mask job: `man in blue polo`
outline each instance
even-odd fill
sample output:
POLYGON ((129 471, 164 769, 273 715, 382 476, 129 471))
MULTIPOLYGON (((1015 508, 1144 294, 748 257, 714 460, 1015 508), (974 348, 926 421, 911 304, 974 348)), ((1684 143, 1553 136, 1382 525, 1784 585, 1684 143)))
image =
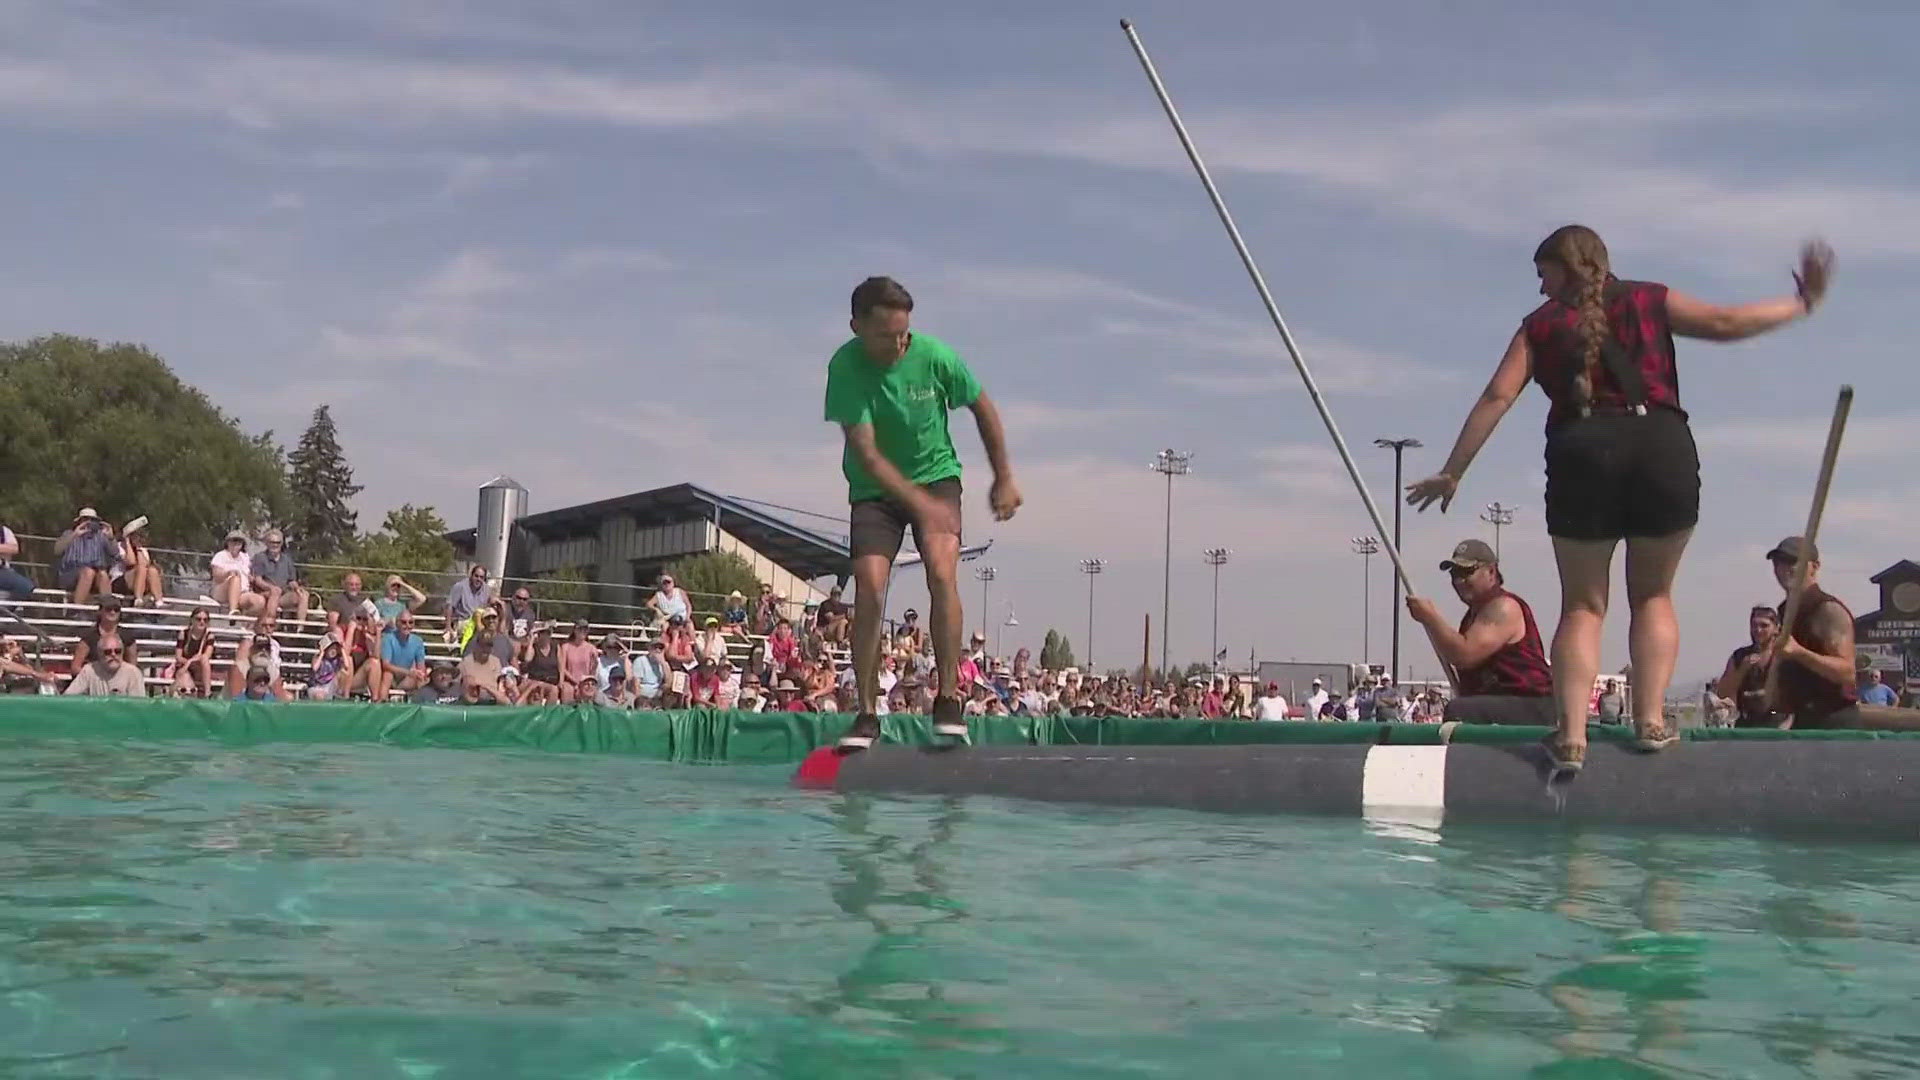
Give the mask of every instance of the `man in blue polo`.
POLYGON ((853 339, 841 346, 829 361, 824 419, 841 427, 844 437, 843 472, 849 484, 851 552, 856 591, 852 649, 858 689, 857 719, 839 743, 843 752, 867 748, 880 734, 877 706, 884 598, 892 567, 908 528, 912 529, 926 571, 939 691, 932 711, 935 735, 964 738, 967 731, 957 684, 963 615, 957 579, 962 517, 961 468, 947 424, 951 409, 971 409, 994 475, 988 498, 995 520, 1009 520, 1023 502, 1012 475, 999 413, 955 350, 932 336, 911 331, 912 296, 891 278, 873 277, 856 286, 851 299, 853 339))

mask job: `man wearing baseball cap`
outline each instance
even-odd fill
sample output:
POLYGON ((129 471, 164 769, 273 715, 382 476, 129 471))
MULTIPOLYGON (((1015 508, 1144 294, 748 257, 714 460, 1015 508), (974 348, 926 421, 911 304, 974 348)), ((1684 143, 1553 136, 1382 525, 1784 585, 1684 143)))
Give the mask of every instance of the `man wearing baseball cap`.
MULTIPOLYGON (((1776 659, 1781 664, 1775 708, 1781 717, 1780 726, 1798 728, 1833 728, 1849 726, 1858 714, 1853 616, 1844 603, 1818 586, 1819 554, 1816 546, 1799 536, 1789 536, 1766 554, 1782 592, 1790 591, 1799 563, 1805 561, 1806 583, 1803 597, 1776 659)), ((1786 620, 1784 602, 1780 621, 1786 620)))
POLYGON ((1458 694, 1445 706, 1446 721, 1554 726, 1556 719, 1551 672, 1532 611, 1523 599, 1506 590, 1495 551, 1483 541, 1468 538, 1457 545, 1439 567, 1449 575, 1455 593, 1468 607, 1457 629, 1449 625, 1437 606, 1425 597, 1407 597, 1408 613, 1425 628, 1441 657, 1458 672, 1458 694))

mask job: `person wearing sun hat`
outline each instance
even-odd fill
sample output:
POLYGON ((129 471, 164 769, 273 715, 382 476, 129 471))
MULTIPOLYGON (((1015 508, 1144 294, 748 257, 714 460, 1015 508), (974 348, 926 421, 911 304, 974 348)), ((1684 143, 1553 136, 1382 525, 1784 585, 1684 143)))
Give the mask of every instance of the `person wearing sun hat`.
POLYGON ((76 515, 72 526, 56 539, 54 550, 60 588, 72 595, 74 604, 85 604, 91 596, 111 592, 111 571, 119 552, 112 526, 106 523, 93 507, 82 507, 76 515))

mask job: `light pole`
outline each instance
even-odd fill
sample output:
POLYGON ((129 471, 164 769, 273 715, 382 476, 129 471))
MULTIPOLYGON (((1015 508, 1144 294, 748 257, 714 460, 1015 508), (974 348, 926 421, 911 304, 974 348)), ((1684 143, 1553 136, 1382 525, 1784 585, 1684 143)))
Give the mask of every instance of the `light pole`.
MULTIPOLYGON (((1404 451, 1411 448, 1420 448, 1424 445, 1416 438, 1387 439, 1375 439, 1375 446, 1394 451, 1394 499, 1393 544, 1396 551, 1402 550, 1401 518, 1404 505, 1402 464, 1404 451)), ((1397 572, 1392 579, 1391 626, 1391 674, 1396 681, 1400 679, 1401 583, 1397 572)))
POLYGON ((1098 558, 1088 558, 1080 561, 1079 565, 1082 573, 1088 576, 1088 611, 1086 645, 1086 667, 1089 675, 1095 670, 1092 649, 1094 618, 1094 583, 1097 576, 1103 572, 1106 560, 1098 558))
POLYGON ((1363 664, 1370 664, 1370 558, 1379 551, 1379 540, 1372 536, 1354 538, 1351 542, 1353 552, 1363 555, 1363 664))
POLYGON ((1504 505, 1496 501, 1487 505, 1480 518, 1494 526, 1494 532, 1496 559, 1499 558, 1501 547, 1501 530, 1503 526, 1512 524, 1516 507, 1504 505))
POLYGON ((1190 473, 1191 453, 1167 448, 1157 453, 1149 468, 1165 475, 1167 481, 1166 508, 1166 531, 1163 586, 1162 655, 1161 671, 1164 677, 1169 661, 1169 637, 1171 550, 1171 506, 1173 477, 1190 473))
POLYGON ((1210 657, 1210 669, 1214 674, 1218 673, 1219 666, 1218 625, 1219 603, 1219 581, 1220 567, 1227 562, 1232 550, 1224 548, 1213 548, 1204 550, 1203 555, 1207 564, 1213 567, 1213 602, 1212 639, 1210 657))
POLYGON ((989 606, 990 584, 997 576, 997 568, 990 566, 976 567, 975 574, 976 578, 982 582, 982 597, 981 614, 982 622, 980 632, 984 643, 987 636, 987 630, 990 621, 989 606))
MULTIPOLYGON (((1010 603, 1007 617, 1002 627, 1016 627, 1020 625, 1010 603)), ((997 629, 995 640, 995 656, 1003 655, 1003 641, 1000 635, 1001 631, 997 629)))

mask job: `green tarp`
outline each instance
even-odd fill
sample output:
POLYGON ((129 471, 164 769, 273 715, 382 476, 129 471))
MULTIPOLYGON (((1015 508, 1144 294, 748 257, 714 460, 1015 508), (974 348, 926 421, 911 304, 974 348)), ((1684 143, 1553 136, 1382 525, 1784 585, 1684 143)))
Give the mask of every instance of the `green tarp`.
MULTIPOLYGON (((0 734, 66 738, 201 739, 233 746, 275 742, 371 742, 403 747, 489 748, 514 747, 566 753, 622 754, 675 762, 762 764, 796 763, 812 749, 835 741, 851 718, 848 714, 754 713, 707 710, 652 712, 569 706, 534 708, 408 706, 326 702, 272 703, 184 699, 74 698, 20 695, 0 697, 0 734)), ((1439 725, 1168 720, 1112 717, 999 717, 971 719, 975 744, 1070 745, 1439 744, 1443 733, 1439 725)), ((1859 739, 1920 737, 1914 733, 1688 729, 1682 735, 1693 740, 1859 739)), ((1458 725, 1450 730, 1456 743, 1509 744, 1540 740, 1545 728, 1458 725)), ((932 742, 929 719, 919 716, 886 717, 886 740, 920 746, 932 742)), ((1594 726, 1593 739, 1628 740, 1627 728, 1594 726)))

